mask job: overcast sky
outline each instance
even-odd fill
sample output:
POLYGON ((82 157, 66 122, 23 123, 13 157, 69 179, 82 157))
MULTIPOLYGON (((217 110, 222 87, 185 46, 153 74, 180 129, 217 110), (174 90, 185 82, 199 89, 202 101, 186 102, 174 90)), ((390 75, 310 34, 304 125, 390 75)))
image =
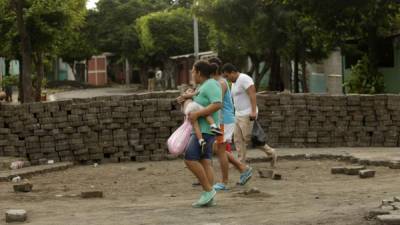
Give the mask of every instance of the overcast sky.
POLYGON ((96 7, 96 2, 97 4, 98 0, 88 0, 87 3, 86 7, 89 9, 91 9, 96 7))

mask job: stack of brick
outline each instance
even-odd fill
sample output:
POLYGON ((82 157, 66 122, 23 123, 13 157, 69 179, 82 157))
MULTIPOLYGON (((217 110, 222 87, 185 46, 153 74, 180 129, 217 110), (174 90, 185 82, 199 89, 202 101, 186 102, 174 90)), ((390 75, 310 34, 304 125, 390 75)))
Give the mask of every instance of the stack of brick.
POLYGON ((78 99, 47 103, 36 103, 21 105, 0 105, 0 156, 26 156, 34 165, 51 159, 57 161, 110 161, 115 162, 133 160, 141 161, 152 160, 162 160, 167 153, 166 142, 172 131, 182 122, 183 118, 174 99, 176 98, 177 92, 158 93, 140 94, 126 96, 100 97, 88 99, 78 99))
MULTIPOLYGON (((109 161, 116 162, 132 160, 136 161, 161 160, 167 156, 166 140, 182 123, 183 115, 178 104, 174 100, 178 93, 174 92, 166 93, 150 93, 125 96, 99 97, 88 99, 78 99, 46 103, 36 103, 20 105, 0 105, 0 155, 27 157, 34 165, 51 159, 57 161, 109 161)), ((280 147, 289 147, 388 146, 399 146, 400 116, 400 95, 360 95, 338 96, 303 94, 275 94, 271 95, 259 94, 258 98, 259 112, 259 121, 266 131, 269 145, 280 147)))
POLYGON ((258 101, 260 113, 260 121, 267 133, 268 141, 272 146, 289 147, 336 147, 343 146, 356 147, 381 146, 392 147, 399 146, 399 140, 398 140, 400 124, 400 96, 396 95, 358 95, 336 96, 305 94, 283 94, 267 95, 263 94, 258 96, 258 101))

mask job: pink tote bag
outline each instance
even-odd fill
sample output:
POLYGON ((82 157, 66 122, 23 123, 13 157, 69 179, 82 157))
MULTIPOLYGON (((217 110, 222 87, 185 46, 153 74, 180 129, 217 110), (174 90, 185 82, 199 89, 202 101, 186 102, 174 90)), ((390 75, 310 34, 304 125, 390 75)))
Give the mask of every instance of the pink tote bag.
POLYGON ((185 150, 188 144, 192 130, 192 126, 189 120, 185 119, 184 123, 170 136, 167 142, 168 149, 171 155, 178 155, 182 154, 185 150))

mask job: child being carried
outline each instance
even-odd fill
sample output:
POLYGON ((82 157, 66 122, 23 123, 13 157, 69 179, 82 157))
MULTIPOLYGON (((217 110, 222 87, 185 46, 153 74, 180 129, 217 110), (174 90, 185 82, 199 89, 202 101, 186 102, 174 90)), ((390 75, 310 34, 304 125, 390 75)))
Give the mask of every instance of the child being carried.
MULTIPOLYGON (((182 96, 185 100, 183 104, 183 112, 184 112, 186 116, 190 113, 199 111, 205 108, 205 107, 198 103, 192 100, 192 98, 198 94, 192 87, 188 87, 182 96)), ((207 143, 206 142, 203 138, 198 121, 191 123, 193 127, 196 136, 199 141, 199 143, 201 147, 202 154, 203 154, 207 143)), ((210 115, 209 115, 205 118, 210 127, 211 132, 218 136, 224 135, 223 134, 220 129, 216 124, 212 116, 210 115)))

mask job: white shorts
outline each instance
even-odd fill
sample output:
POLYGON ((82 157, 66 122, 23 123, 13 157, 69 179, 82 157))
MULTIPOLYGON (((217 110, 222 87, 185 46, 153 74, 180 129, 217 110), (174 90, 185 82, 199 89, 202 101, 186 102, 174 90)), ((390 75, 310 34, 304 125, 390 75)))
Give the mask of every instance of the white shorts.
POLYGON ((229 124, 224 124, 224 142, 231 143, 232 141, 233 134, 234 132, 235 124, 233 123, 229 124))
POLYGON ((189 102, 186 106, 184 111, 185 115, 187 115, 191 112, 196 112, 201 110, 205 108, 205 107, 194 101, 189 102))
POLYGON ((224 134, 222 135, 224 136, 217 136, 216 141, 219 144, 228 143, 232 143, 232 139, 234 131, 235 125, 236 124, 233 123, 229 124, 222 124, 221 127, 220 127, 224 134))

